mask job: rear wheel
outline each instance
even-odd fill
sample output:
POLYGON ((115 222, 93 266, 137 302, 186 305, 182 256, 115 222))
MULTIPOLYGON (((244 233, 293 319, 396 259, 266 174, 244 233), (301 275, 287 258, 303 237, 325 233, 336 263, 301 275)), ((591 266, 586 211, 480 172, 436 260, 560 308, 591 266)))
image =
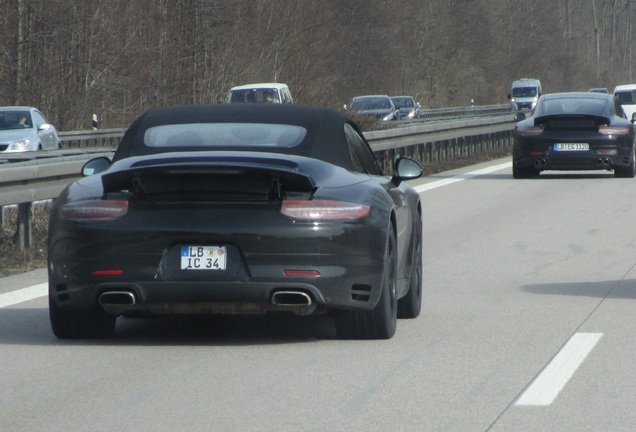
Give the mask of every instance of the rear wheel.
POLYGON ((525 167, 517 165, 513 161, 513 177, 516 179, 522 179, 534 177, 538 175, 540 171, 538 171, 532 167, 525 167))
POLYGON ((414 249, 413 266, 410 279, 409 289, 406 295, 402 298, 398 300, 398 318, 405 318, 409 319, 416 318, 420 314, 422 302, 422 234, 421 219, 415 236, 417 242, 414 249))
POLYGON ((100 338, 106 338, 111 336, 114 330, 116 321, 116 316, 107 313, 97 306, 90 310, 75 311, 71 310, 65 310, 58 307, 53 300, 49 296, 49 312, 52 329, 55 336, 61 339, 100 338))
POLYGON ((632 152, 632 156, 630 162, 630 164, 626 167, 616 167, 614 171, 615 177, 628 178, 634 178, 636 175, 636 152, 632 152))
POLYGON ((385 253, 381 296, 376 306, 371 310, 358 311, 354 310, 342 311, 335 318, 336 330, 338 337, 346 339, 389 339, 395 334, 397 325, 397 305, 396 290, 397 278, 396 271, 397 265, 395 233, 390 228, 385 253))

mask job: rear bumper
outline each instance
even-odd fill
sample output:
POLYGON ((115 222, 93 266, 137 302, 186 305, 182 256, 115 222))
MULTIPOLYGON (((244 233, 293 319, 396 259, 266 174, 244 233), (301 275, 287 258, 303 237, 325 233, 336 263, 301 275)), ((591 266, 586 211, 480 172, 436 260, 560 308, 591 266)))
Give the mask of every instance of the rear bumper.
POLYGON ((251 206, 249 210, 229 205, 210 207, 190 205, 177 210, 170 206, 158 206, 153 211, 131 212, 124 218, 107 222, 63 223, 55 219, 49 231, 49 292, 52 300, 60 309, 83 310, 94 308, 105 291, 131 292, 136 302, 120 310, 110 309, 112 313, 134 310, 158 313, 178 313, 183 310, 218 313, 266 312, 280 310, 272 300, 277 291, 293 291, 309 296, 316 307, 315 312, 333 308, 372 309, 380 298, 384 255, 388 229, 387 214, 376 208, 362 221, 295 222, 282 215, 276 205, 251 206), (182 246, 225 246, 226 270, 181 270, 182 246))
POLYGON ((546 156, 521 156, 515 155, 513 159, 515 164, 520 167, 534 168, 538 171, 549 170, 610 170, 615 168, 629 165, 630 161, 628 156, 623 157, 595 155, 581 157, 561 158, 546 156))
POLYGON ((526 168, 533 168, 538 171, 549 170, 610 170, 619 167, 628 167, 633 161, 633 149, 630 138, 623 140, 603 140, 597 139, 591 140, 587 137, 582 136, 577 139, 560 140, 559 137, 541 139, 536 142, 530 139, 516 141, 513 148, 513 162, 517 167, 526 168), (589 142, 589 150, 581 151, 555 151, 553 142, 589 142))
POLYGON ((379 271, 362 272, 357 276, 342 277, 343 269, 333 268, 331 274, 323 268, 320 277, 264 281, 251 280, 241 281, 134 281, 125 280, 96 282, 76 280, 63 280, 50 276, 49 296, 61 309, 74 310, 88 309, 99 303, 107 312, 118 314, 129 312, 142 312, 152 314, 181 314, 186 313, 243 314, 286 311, 304 315, 323 312, 333 308, 360 309, 372 309, 379 299, 381 275, 379 271), (112 301, 106 294, 130 293, 127 301, 112 301), (281 299, 277 294, 286 293, 292 300, 281 299))
MULTIPOLYGON (((166 240, 167 235, 138 232, 124 234, 124 239, 111 232, 109 241, 102 237, 97 243, 94 236, 64 236, 57 239, 49 252, 49 291, 51 298, 60 309, 79 310, 94 308, 104 292, 130 292, 135 300, 134 305, 107 310, 117 314, 127 311, 141 311, 153 313, 239 313, 260 313, 282 310, 272 299, 277 291, 289 291, 308 296, 314 306, 309 312, 320 312, 330 308, 372 309, 380 297, 386 234, 382 230, 362 225, 350 225, 324 229, 323 235, 310 234, 311 226, 293 231, 288 228, 288 240, 278 236, 267 240, 260 236, 206 237, 200 233, 195 236, 175 235, 179 242, 166 240), (198 244, 207 245, 227 245, 227 270, 180 270, 180 244, 198 244)), ((307 308, 286 307, 282 309, 307 314, 307 308)))

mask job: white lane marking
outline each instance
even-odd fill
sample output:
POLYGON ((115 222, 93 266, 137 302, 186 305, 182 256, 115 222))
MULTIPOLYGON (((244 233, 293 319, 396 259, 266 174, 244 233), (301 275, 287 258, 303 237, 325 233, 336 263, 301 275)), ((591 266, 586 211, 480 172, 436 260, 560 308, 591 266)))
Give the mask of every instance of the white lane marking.
POLYGON ((448 185, 478 176, 487 174, 504 169, 512 167, 512 162, 506 162, 501 164, 466 173, 446 179, 440 180, 425 184, 413 187, 419 193, 421 193, 429 190, 448 185))
POLYGON ((535 379, 516 402, 516 406, 548 406, 553 402, 575 372, 602 337, 604 333, 575 333, 566 344, 535 379))
POLYGON ((45 296, 48 294, 48 283, 44 283, 2 294, 0 294, 0 308, 3 308, 45 296))

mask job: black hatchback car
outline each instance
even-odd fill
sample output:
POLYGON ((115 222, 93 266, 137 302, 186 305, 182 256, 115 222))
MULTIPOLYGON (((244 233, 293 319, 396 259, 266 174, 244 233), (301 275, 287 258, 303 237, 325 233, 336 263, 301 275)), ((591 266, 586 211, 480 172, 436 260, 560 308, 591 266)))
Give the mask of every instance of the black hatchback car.
POLYGON ((513 177, 518 178, 534 177, 544 170, 613 170, 616 177, 634 177, 636 173, 635 166, 634 125, 626 117, 620 102, 611 95, 587 92, 545 94, 539 98, 533 115, 526 119, 522 113, 516 116, 517 123, 514 132, 513 159, 513 177))

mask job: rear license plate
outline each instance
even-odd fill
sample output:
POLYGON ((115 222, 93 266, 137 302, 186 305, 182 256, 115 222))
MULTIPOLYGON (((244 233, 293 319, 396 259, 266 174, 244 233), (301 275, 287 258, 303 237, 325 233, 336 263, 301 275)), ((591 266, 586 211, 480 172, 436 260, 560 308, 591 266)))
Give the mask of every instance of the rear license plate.
POLYGON ((589 151, 589 143, 555 143, 553 146, 554 151, 589 151))
POLYGON ((180 268, 183 270, 226 270, 226 250, 225 246, 181 246, 181 259, 180 268))

